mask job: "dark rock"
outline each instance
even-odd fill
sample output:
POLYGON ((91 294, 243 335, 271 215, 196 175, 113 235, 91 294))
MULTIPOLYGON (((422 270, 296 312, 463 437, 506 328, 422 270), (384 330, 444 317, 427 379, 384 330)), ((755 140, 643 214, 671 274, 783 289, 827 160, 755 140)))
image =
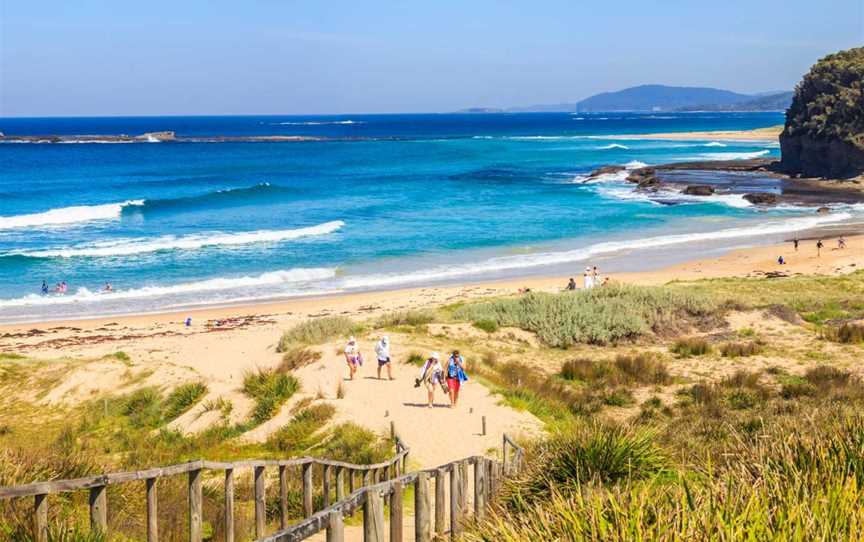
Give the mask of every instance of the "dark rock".
POLYGON ((618 173, 627 169, 623 166, 615 165, 611 165, 607 166, 604 166, 594 170, 588 176, 589 179, 593 179, 602 175, 606 175, 618 173))
POLYGON ((828 214, 830 213, 830 209, 828 207, 822 206, 817 209, 817 214, 828 214))
POLYGON ((713 187, 708 185, 688 185, 682 192, 687 195, 698 196, 708 196, 713 195, 715 191, 713 187))
POLYGON ((848 142, 836 140, 826 141, 816 140, 807 135, 795 136, 790 136, 783 134, 780 139, 782 157, 781 166, 784 171, 809 177, 838 178, 849 178, 864 173, 864 150, 848 142))
POLYGON ((777 195, 770 193, 763 193, 750 193, 743 195, 744 199, 752 204, 757 205, 771 205, 777 203, 777 195))

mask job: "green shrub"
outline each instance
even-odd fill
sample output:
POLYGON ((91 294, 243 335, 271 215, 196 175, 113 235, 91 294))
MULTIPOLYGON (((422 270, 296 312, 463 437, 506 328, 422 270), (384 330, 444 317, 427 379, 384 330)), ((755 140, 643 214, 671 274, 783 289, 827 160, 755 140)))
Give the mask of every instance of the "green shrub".
POLYGON ((760 354, 764 349, 764 344, 760 341, 749 341, 747 342, 728 342, 721 345, 720 350, 722 357, 745 357, 760 354))
POLYGON ((331 316, 312 319, 299 323, 283 333, 277 348, 277 352, 282 353, 286 352, 297 344, 321 344, 338 337, 345 337, 352 334, 356 334, 363 329, 348 317, 340 316, 331 316))
POLYGON ((681 357, 688 357, 701 356, 710 353, 711 349, 710 343, 706 339, 695 337, 690 337, 688 338, 683 338, 678 340, 670 347, 670 351, 681 357))
POLYGON ((157 389, 150 387, 146 387, 134 391, 120 400, 120 413, 124 416, 128 417, 130 421, 134 426, 143 427, 156 427, 162 423, 161 400, 161 396, 157 389))
POLYGON ((649 333, 666 334, 695 319, 708 316, 715 307, 707 298, 673 291, 662 287, 641 287, 625 285, 612 285, 585 291, 554 294, 532 292, 518 297, 468 304, 455 309, 454 316, 458 319, 473 322, 483 320, 493 321, 499 326, 514 326, 536 333, 543 342, 554 347, 567 347, 575 343, 603 344, 635 339, 649 333))
POLYGON ((415 352, 411 352, 405 362, 417 366, 421 366, 425 363, 426 359, 422 354, 415 352))
POLYGON ((488 333, 492 333, 496 332, 499 328, 498 324, 495 320, 489 319, 480 319, 473 322, 474 327, 488 333))
POLYGON ((301 452, 314 444, 312 440, 313 435, 325 426, 335 413, 335 407, 327 403, 319 403, 300 410, 285 426, 275 432, 268 440, 268 446, 283 452, 301 452))
POLYGON ((845 344, 855 344, 864 342, 864 325, 852 323, 843 323, 836 331, 833 335, 836 341, 845 344))
POLYGON ((619 372, 627 376, 633 382, 643 384, 667 384, 671 382, 671 377, 664 362, 653 355, 646 352, 629 355, 617 355, 615 361, 615 366, 619 372))
POLYGON ((619 354, 613 362, 588 360, 580 358, 566 361, 561 367, 560 376, 566 380, 582 381, 588 383, 603 383, 615 386, 629 384, 665 384, 670 382, 671 378, 664 362, 649 353, 644 352, 630 355, 619 354))

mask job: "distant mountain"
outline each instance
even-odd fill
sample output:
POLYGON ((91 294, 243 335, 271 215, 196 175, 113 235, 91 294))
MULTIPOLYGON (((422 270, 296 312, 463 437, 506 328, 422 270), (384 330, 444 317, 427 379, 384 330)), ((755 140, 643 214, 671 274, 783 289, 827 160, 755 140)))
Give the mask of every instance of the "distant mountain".
POLYGON ((794 93, 791 91, 762 95, 743 101, 725 105, 715 104, 702 104, 695 106, 678 108, 677 111, 785 111, 791 104, 794 93))
POLYGON ((791 102, 792 93, 775 91, 752 94, 744 94, 721 89, 705 87, 680 87, 660 85, 643 85, 616 91, 597 94, 576 103, 544 104, 509 108, 508 112, 606 112, 627 111, 640 112, 663 111, 694 111, 698 110, 719 111, 756 111, 785 110, 791 102))

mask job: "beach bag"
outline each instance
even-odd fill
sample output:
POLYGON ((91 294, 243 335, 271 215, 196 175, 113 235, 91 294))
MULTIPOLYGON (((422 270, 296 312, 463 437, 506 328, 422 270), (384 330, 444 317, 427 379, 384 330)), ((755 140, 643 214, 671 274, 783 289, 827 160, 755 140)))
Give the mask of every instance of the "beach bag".
POLYGON ((448 394, 450 390, 447 381, 443 378, 439 378, 439 382, 441 386, 442 390, 445 394, 448 394))
POLYGON ((467 382, 468 378, 462 367, 458 368, 457 376, 459 381, 462 382, 467 382))

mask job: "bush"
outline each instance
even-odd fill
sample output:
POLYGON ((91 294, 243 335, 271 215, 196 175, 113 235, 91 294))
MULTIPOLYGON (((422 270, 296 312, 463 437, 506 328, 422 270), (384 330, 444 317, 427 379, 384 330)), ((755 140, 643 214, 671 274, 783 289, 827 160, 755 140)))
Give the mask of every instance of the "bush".
POLYGON ((343 316, 332 316, 312 319, 298 324, 284 332, 277 347, 277 352, 282 353, 286 352, 297 344, 322 344, 334 338, 358 333, 363 329, 351 319, 343 316))
POLYGON ((275 432, 268 440, 268 446, 283 452, 300 452, 305 450, 313 444, 311 440, 312 436, 326 425, 335 413, 335 407, 327 403, 319 403, 303 409, 299 412, 284 426, 275 432))
POLYGON ((764 349, 764 345, 759 341, 749 341, 747 342, 732 342, 724 343, 720 348, 721 355, 724 357, 745 357, 760 354, 764 349))
POLYGON ((567 347, 576 343, 606 344, 635 339, 648 333, 665 334, 690 321, 707 316, 716 306, 705 297, 696 296, 662 287, 642 287, 623 285, 612 285, 585 291, 554 294, 532 292, 518 297, 468 304, 453 311, 456 318, 472 322, 483 320, 494 321, 499 327, 514 326, 536 333, 542 342, 554 347, 567 347))
POLYGON ((498 324, 495 320, 489 319, 480 319, 473 322, 474 327, 488 333, 492 333, 496 332, 499 328, 498 324))
POLYGON ((405 362, 417 366, 421 366, 425 363, 426 359, 422 354, 415 352, 411 352, 405 362))
POLYGON ((321 353, 307 348, 296 346, 288 348, 283 355, 282 362, 279 367, 280 372, 289 372, 313 363, 321 359, 321 353))
POLYGON ((639 354, 629 355, 618 355, 615 360, 615 366, 622 374, 626 375, 634 382, 642 384, 667 384, 671 382, 671 377, 664 362, 649 353, 644 352, 639 354))
POLYGON ((843 323, 836 331, 834 335, 836 337, 835 341, 846 344, 855 344, 864 342, 864 325, 852 323, 843 323))
POLYGON ((433 311, 421 310, 406 310, 392 312, 381 315, 376 321, 375 328, 390 328, 400 326, 419 326, 431 323, 435 320, 435 314, 433 311))
POLYGON ((709 342, 702 338, 692 337, 677 340, 670 348, 670 351, 681 357, 690 357, 706 355, 712 350, 709 342))

